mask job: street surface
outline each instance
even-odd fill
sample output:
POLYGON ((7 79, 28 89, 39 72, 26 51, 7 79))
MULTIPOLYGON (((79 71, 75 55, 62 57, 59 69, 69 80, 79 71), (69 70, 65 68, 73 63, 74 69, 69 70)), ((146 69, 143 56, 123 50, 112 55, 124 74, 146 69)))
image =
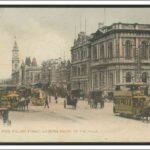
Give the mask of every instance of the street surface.
POLYGON ((29 111, 22 112, 16 111, 10 112, 9 117, 12 122, 12 125, 8 127, 7 126, 3 127, 2 120, 1 118, 1 124, 0 135, 1 133, 0 142, 8 141, 13 142, 13 141, 18 142, 150 142, 150 123, 145 123, 140 120, 136 120, 122 117, 114 115, 112 109, 112 102, 105 102, 105 109, 91 109, 87 103, 87 101, 79 101, 77 105, 77 110, 73 109, 69 105, 66 110, 63 107, 63 99, 59 98, 57 105, 53 98, 49 108, 44 109, 44 106, 29 106, 29 111))

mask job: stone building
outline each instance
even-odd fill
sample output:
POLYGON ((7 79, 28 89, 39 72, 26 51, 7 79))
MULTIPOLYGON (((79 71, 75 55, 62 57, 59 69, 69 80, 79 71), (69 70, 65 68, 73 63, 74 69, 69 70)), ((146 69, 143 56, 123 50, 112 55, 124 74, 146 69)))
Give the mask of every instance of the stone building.
POLYGON ((61 76, 60 78, 60 73, 59 75, 60 69, 62 67, 60 67, 63 61, 61 58, 57 58, 59 59, 52 59, 45 61, 42 63, 41 74, 41 83, 44 84, 48 84, 56 86, 59 86, 59 81, 62 79, 59 79, 63 77, 61 76))
POLYGON ((104 89, 108 90, 108 91, 113 89, 113 85, 117 83, 122 83, 136 81, 142 81, 148 83, 149 83, 150 67, 150 46, 149 48, 150 40, 150 25, 142 24, 136 24, 115 23, 111 25, 99 28, 93 35, 93 37, 91 41, 91 69, 92 83, 90 88, 94 90, 99 89, 104 89))
POLYGON ((29 86, 29 87, 39 83, 40 82, 41 74, 41 69, 37 64, 37 62, 35 58, 33 58, 32 62, 30 58, 31 57, 26 57, 25 63, 23 62, 21 66, 21 84, 27 87, 29 86))
POLYGON ((90 84, 90 71, 89 66, 90 68, 91 49, 90 36, 87 36, 84 32, 80 32, 77 39, 75 39, 74 44, 71 49, 71 89, 78 89, 78 88, 83 90, 86 95, 88 90, 89 90, 90 84))
POLYGON ((87 93, 91 90, 105 90, 109 91, 113 90, 115 83, 123 83, 137 81, 142 81, 146 83, 150 83, 150 78, 149 80, 150 72, 150 25, 146 24, 137 24, 115 23, 109 26, 100 26, 96 32, 88 36, 83 32, 79 33, 77 40, 74 41, 74 45, 71 49, 71 88, 73 89, 78 88, 82 89, 87 93))

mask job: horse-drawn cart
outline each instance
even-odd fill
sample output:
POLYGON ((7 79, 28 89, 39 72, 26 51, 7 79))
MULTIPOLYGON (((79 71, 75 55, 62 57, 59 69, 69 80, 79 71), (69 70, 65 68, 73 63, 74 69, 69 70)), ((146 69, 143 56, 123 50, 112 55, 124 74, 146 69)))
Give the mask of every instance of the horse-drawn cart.
POLYGON ((91 108, 97 108, 97 107, 99 103, 102 109, 104 101, 104 100, 102 96, 102 91, 90 91, 89 94, 88 102, 91 108))
POLYGON ((65 109, 67 105, 71 105, 75 110, 76 108, 78 99, 80 98, 80 89, 75 89, 77 90, 73 90, 69 93, 67 95, 66 99, 64 101, 64 107, 65 109))

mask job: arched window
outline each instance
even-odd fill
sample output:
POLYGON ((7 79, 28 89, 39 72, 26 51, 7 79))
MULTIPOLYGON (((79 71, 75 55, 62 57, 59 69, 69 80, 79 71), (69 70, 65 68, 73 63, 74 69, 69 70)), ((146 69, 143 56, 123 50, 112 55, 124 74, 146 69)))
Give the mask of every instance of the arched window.
POLYGON ((142 82, 147 83, 147 79, 148 75, 147 72, 143 72, 142 75, 142 82))
POLYGON ((148 59, 148 43, 145 41, 144 40, 141 44, 141 51, 142 59, 148 59))
POLYGON ((132 45, 131 41, 127 40, 125 44, 125 58, 127 58, 127 59, 131 58, 131 55, 132 45))
POLYGON ((111 41, 109 44, 108 42, 108 58, 112 59, 113 55, 113 46, 111 41))
POLYGON ((131 82, 132 76, 130 72, 127 72, 126 75, 126 82, 131 82))
POLYGON ((104 44, 102 44, 100 48, 100 58, 103 59, 104 57, 104 44))

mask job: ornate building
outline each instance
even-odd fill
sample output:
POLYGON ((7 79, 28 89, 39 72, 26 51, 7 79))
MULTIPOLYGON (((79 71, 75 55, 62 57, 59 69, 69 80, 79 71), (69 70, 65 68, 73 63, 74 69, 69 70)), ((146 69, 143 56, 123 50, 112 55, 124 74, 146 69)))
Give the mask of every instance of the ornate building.
POLYGON ((73 47, 71 49, 71 89, 76 89, 78 88, 83 90, 86 95, 89 89, 88 89, 90 85, 90 68, 89 70, 90 65, 91 49, 91 44, 89 40, 91 38, 84 33, 85 32, 80 32, 77 39, 75 39, 73 47))
POLYGON ((78 88, 83 89, 87 93, 91 90, 99 90, 104 89, 108 91, 111 91, 116 83, 122 83, 136 81, 142 81, 146 83, 150 83, 150 78, 149 80, 150 72, 150 25, 144 24, 137 24, 115 23, 109 26, 102 26, 94 33, 90 37, 85 35, 86 34, 82 32, 78 34, 78 39, 74 41, 74 45, 71 49, 71 56, 72 60, 71 65, 71 88, 73 89, 78 88))
POLYGON ((92 55, 91 64, 92 80, 91 89, 101 89, 112 90, 114 85, 117 83, 122 83, 135 81, 139 81, 139 80, 144 82, 149 83, 150 67, 150 46, 149 48, 150 40, 150 25, 140 24, 136 24, 115 23, 110 26, 106 26, 99 29, 93 34, 93 37, 91 41, 91 57, 92 55))
POLYGON ((70 63, 68 60, 67 62, 62 60, 63 59, 60 58, 56 59, 52 59, 45 61, 42 63, 41 74, 41 83, 43 84, 47 84, 55 86, 59 86, 61 85, 66 86, 70 81, 70 63))
POLYGON ((37 62, 35 58, 33 58, 32 62, 30 58, 31 57, 26 57, 25 63, 23 62, 21 66, 21 81, 22 85, 27 86, 32 86, 39 83, 41 78, 41 69, 37 64, 37 62))

